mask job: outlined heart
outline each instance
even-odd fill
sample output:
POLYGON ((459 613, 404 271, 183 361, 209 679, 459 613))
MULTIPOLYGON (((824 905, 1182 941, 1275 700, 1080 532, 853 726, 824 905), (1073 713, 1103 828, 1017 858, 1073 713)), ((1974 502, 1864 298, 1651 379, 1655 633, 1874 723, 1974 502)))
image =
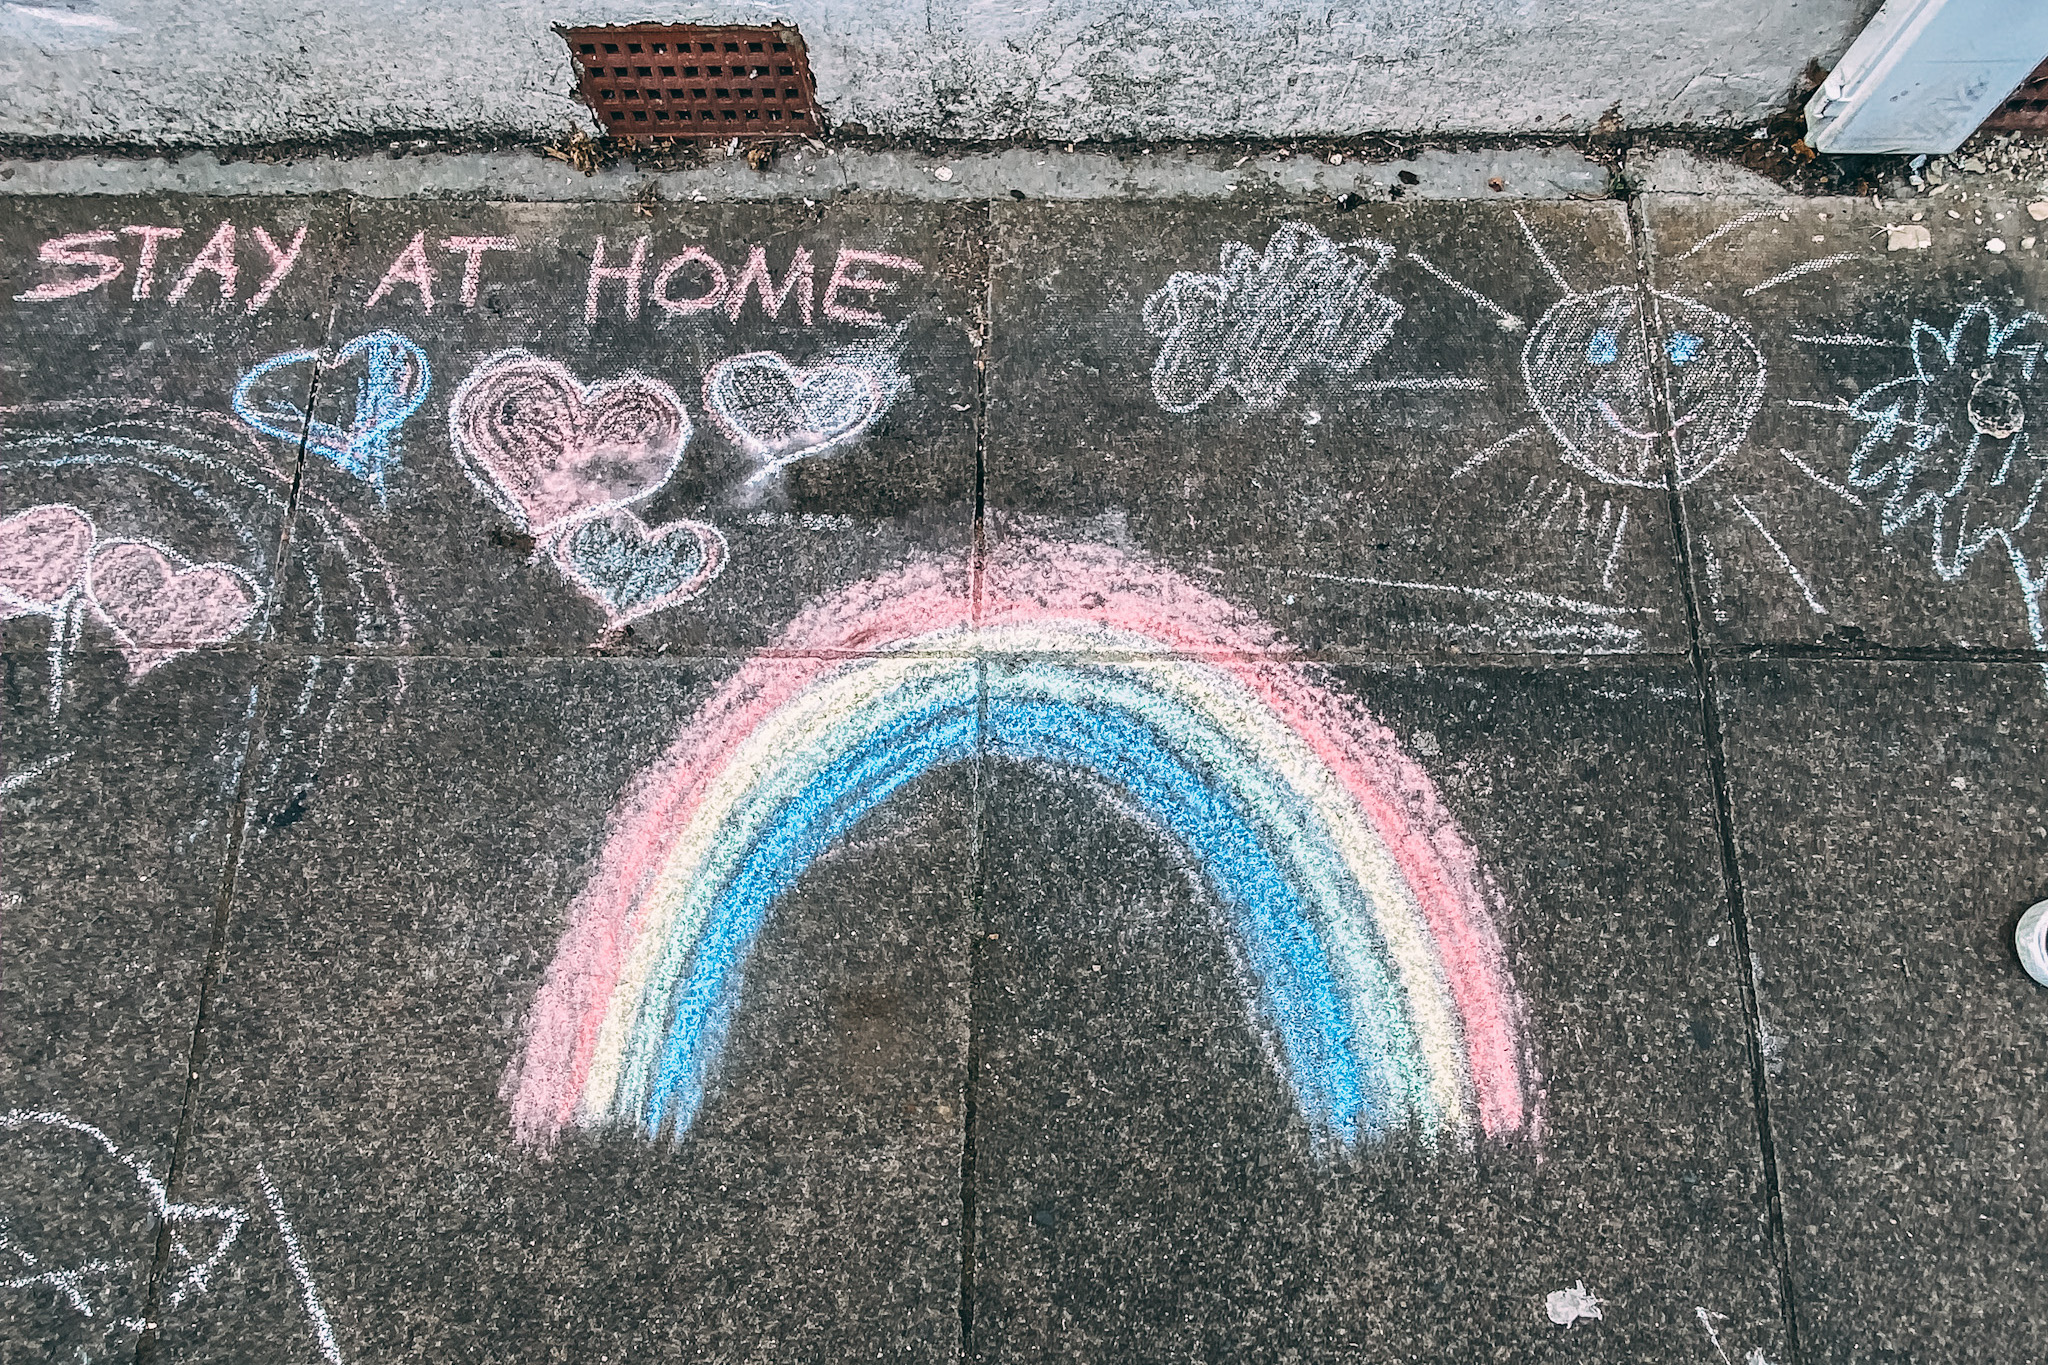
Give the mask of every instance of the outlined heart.
POLYGON ((65 503, 39 505, 0 520, 0 619, 29 614, 56 615, 83 586, 87 563, 96 534, 92 519, 80 509, 65 503))
POLYGON ((140 677, 183 653, 226 642, 242 631, 255 616, 262 597, 254 582, 238 568, 222 563, 194 564, 162 546, 141 540, 102 541, 91 553, 86 568, 86 592, 100 618, 113 631, 132 672, 140 677))
POLYGON ((489 357, 464 381, 450 405, 450 437, 466 472, 485 497, 528 532, 540 538, 579 517, 623 506, 657 491, 675 471, 692 434, 692 424, 680 399, 669 385, 636 373, 585 386, 561 363, 513 349, 489 357))
POLYGON ((558 566, 574 586, 601 607, 612 629, 699 595, 724 568, 729 551, 723 533, 709 524, 683 519, 650 529, 632 510, 620 509, 575 523, 554 542, 553 551, 558 566))
POLYGON ((409 338, 387 329, 350 340, 337 354, 322 387, 344 387, 338 403, 351 411, 346 427, 307 417, 300 406, 312 376, 304 368, 321 363, 318 351, 290 351, 264 361, 242 377, 233 393, 233 407, 238 416, 253 429, 296 446, 303 436, 308 449, 382 492, 388 471, 399 463, 393 444, 399 429, 423 404, 431 385, 431 373, 424 351, 409 338), (363 362, 361 372, 348 373, 356 360, 363 362))
POLYGON ((805 369, 793 366, 778 352, 745 353, 717 363, 706 374, 702 390, 706 409, 721 432, 753 458, 780 464, 832 450, 858 437, 886 408, 890 391, 879 375, 860 366, 832 361, 805 369))

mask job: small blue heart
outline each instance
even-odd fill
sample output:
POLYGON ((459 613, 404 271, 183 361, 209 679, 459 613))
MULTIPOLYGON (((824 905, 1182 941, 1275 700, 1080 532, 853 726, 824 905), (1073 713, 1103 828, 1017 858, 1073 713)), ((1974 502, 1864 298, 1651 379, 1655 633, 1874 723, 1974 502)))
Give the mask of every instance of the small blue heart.
POLYGON ((296 350, 271 357, 244 375, 234 391, 233 406, 238 416, 254 430, 295 445, 303 436, 309 449, 382 493, 387 472, 399 463, 394 441, 399 428, 423 404, 432 383, 425 352, 409 338, 385 329, 348 341, 328 368, 337 372, 362 356, 365 370, 355 378, 354 408, 347 428, 310 418, 290 399, 272 395, 259 404, 257 388, 276 374, 320 360, 316 350, 296 350))

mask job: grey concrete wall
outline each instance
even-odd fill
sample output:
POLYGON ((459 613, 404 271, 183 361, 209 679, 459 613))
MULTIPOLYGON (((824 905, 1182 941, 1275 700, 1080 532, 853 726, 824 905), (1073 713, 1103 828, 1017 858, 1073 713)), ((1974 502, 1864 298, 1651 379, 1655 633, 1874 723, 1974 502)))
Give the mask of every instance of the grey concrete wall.
POLYGON ((422 130, 538 138, 590 120, 573 98, 566 52, 553 23, 795 21, 805 34, 828 116, 878 133, 973 138, 1316 137, 1379 131, 1496 133, 1586 130, 1616 101, 1629 124, 1735 126, 1758 119, 1780 103, 1809 58, 1830 64, 1853 39, 1877 0, 1395 0, 1333 5, 1267 0, 1204 4, 1156 0, 801 0, 666 7, 641 0, 183 0, 54 0, 0 4, 0 136, 215 145, 422 130))

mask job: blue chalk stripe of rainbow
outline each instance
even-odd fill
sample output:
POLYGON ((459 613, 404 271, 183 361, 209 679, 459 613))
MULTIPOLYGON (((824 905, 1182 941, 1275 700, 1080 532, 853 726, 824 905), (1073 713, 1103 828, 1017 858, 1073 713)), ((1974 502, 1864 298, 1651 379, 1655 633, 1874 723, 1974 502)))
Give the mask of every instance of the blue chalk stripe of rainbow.
POLYGON ((1384 844, 1336 778, 1293 730, 1223 670, 1179 657, 1126 662, 1074 656, 1152 653, 1153 641, 1068 621, 981 631, 985 666, 965 655, 965 631, 900 640, 889 653, 847 663, 786 704, 731 753, 640 897, 632 943, 608 1004, 576 1109, 580 1125, 637 1122, 652 1136, 687 1131, 702 1104, 740 988, 746 957, 771 905, 836 838, 919 773, 974 756, 983 682, 990 753, 1095 773, 1130 793, 1135 805, 1190 853, 1222 907, 1242 959, 1252 970, 1255 1013, 1276 1037, 1295 1096, 1316 1140, 1347 1148, 1397 1129, 1466 1135, 1473 1124, 1473 1092, 1456 1006, 1421 910, 1384 844))

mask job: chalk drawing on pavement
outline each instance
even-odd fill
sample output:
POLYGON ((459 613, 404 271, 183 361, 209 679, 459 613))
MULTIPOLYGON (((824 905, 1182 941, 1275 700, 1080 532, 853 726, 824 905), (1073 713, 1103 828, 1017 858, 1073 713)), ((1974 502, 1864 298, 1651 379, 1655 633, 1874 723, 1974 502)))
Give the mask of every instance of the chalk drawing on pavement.
POLYGON ((747 483, 754 484, 795 462, 836 453, 853 445, 879 420, 906 385, 890 347, 869 343, 837 352, 816 364, 799 368, 774 351, 751 352, 719 361, 706 371, 702 390, 706 410, 717 429, 757 466, 747 483))
POLYGON ((295 350, 267 359, 242 377, 233 394, 236 415, 256 431, 284 442, 295 451, 303 439, 307 449, 383 494, 389 471, 399 463, 396 440, 400 428, 424 403, 431 385, 430 369, 424 352, 412 339, 385 329, 346 342, 329 364, 314 350, 295 350), (308 417, 303 408, 318 369, 321 389, 342 388, 334 405, 348 414, 345 425, 308 417))
POLYGON ((1253 408, 1270 408, 1282 401, 1305 369, 1352 375, 1384 347, 1404 309, 1374 287, 1394 248, 1372 238, 1337 244, 1303 223, 1287 223, 1276 230, 1262 252, 1236 241, 1222 247, 1220 273, 1177 272, 1145 302, 1141 316, 1146 330, 1162 341, 1152 372, 1153 395, 1166 411, 1189 414, 1228 390, 1253 408))
POLYGON ((866 815, 919 774, 988 753, 1112 786, 1197 868, 1239 964, 1248 1019, 1292 1092, 1312 1150, 1327 1158, 1410 1133, 1429 1143, 1538 1136, 1538 1077, 1525 1045, 1522 1010, 1494 925, 1499 899, 1475 851, 1397 739, 1308 665, 1271 663, 1272 632, 1187 580, 1107 547, 1016 540, 996 550, 978 598, 947 563, 924 561, 817 601, 710 699, 614 814, 598 871, 577 898, 503 1087, 520 1141, 545 1150, 568 1129, 632 1127, 653 1141, 682 1141, 707 1103, 755 940, 779 897, 866 815), (1017 661, 984 669, 987 654, 1017 661))
MULTIPOLYGON (((164 1325, 147 1317, 152 1306, 160 1320, 209 1296, 217 1276, 230 1267, 245 1268, 255 1255, 245 1234, 254 1214, 238 1204, 202 1204, 172 1199, 165 1183, 144 1159, 123 1151, 102 1129, 60 1113, 16 1109, 0 1115, 0 1167, 0 1298, 57 1310, 69 1318, 70 1339, 81 1343, 80 1360, 132 1355, 143 1331, 164 1325), (159 1227, 168 1235, 170 1257, 154 1305, 149 1300, 149 1280, 159 1227), (16 1199, 35 1199, 35 1218, 22 1217, 6 1204, 16 1199)), ((317 1344, 330 1365, 342 1363, 319 1291, 266 1172, 260 1177, 317 1344)))
POLYGON ((2048 340, 2048 318, 2026 309, 2000 310, 1984 302, 1964 306, 1946 327, 1915 319, 1900 342, 1861 336, 1815 337, 1814 343, 1829 347, 1904 347, 1912 356, 1912 372, 1863 389, 1852 402, 1804 405, 1841 413, 1861 435, 1838 482, 1789 451, 1783 457, 1810 480, 1860 508, 1876 504, 1880 534, 1891 540, 1913 539, 1923 548, 1938 579, 1951 583, 1965 579, 1981 556, 2009 567, 2016 578, 2035 648, 2048 651, 2048 622, 2044 622, 2041 597, 2048 588, 2048 510, 2042 506, 2048 461, 2032 447, 2027 421, 2044 407, 2042 351, 2048 340))
POLYGON ((650 528, 630 506, 659 492, 678 468, 694 430, 681 400, 666 383, 635 373, 584 385, 561 363, 512 349, 489 357, 464 381, 450 406, 451 437, 464 470, 490 503, 537 540, 536 556, 547 553, 568 584, 605 613, 607 638, 639 618, 698 597, 726 565, 729 546, 720 530, 685 518, 650 528))
MULTIPOLYGON (((281 535, 292 497, 295 459, 224 414, 145 402, 71 401, 0 409, 0 475, 22 510, 0 522, 0 616, 48 621, 47 733, 27 737, 13 758, 8 795, 30 791, 37 783, 12 784, 25 772, 45 782, 94 748, 94 738, 131 689, 147 687, 190 654, 260 637, 278 593, 291 597, 302 637, 311 644, 408 639, 410 614, 386 559, 353 518, 314 488, 300 487, 294 535, 281 535), (68 666, 82 648, 114 650, 125 666, 118 682, 100 668, 83 680, 68 666)), ((354 685, 354 660, 325 658, 324 652, 302 662, 303 674, 286 704, 265 709, 268 767, 253 793, 260 807, 302 794, 319 770, 338 706, 354 685)), ((241 739, 223 735, 215 756, 222 781, 233 784, 256 714, 244 707, 241 739)))

